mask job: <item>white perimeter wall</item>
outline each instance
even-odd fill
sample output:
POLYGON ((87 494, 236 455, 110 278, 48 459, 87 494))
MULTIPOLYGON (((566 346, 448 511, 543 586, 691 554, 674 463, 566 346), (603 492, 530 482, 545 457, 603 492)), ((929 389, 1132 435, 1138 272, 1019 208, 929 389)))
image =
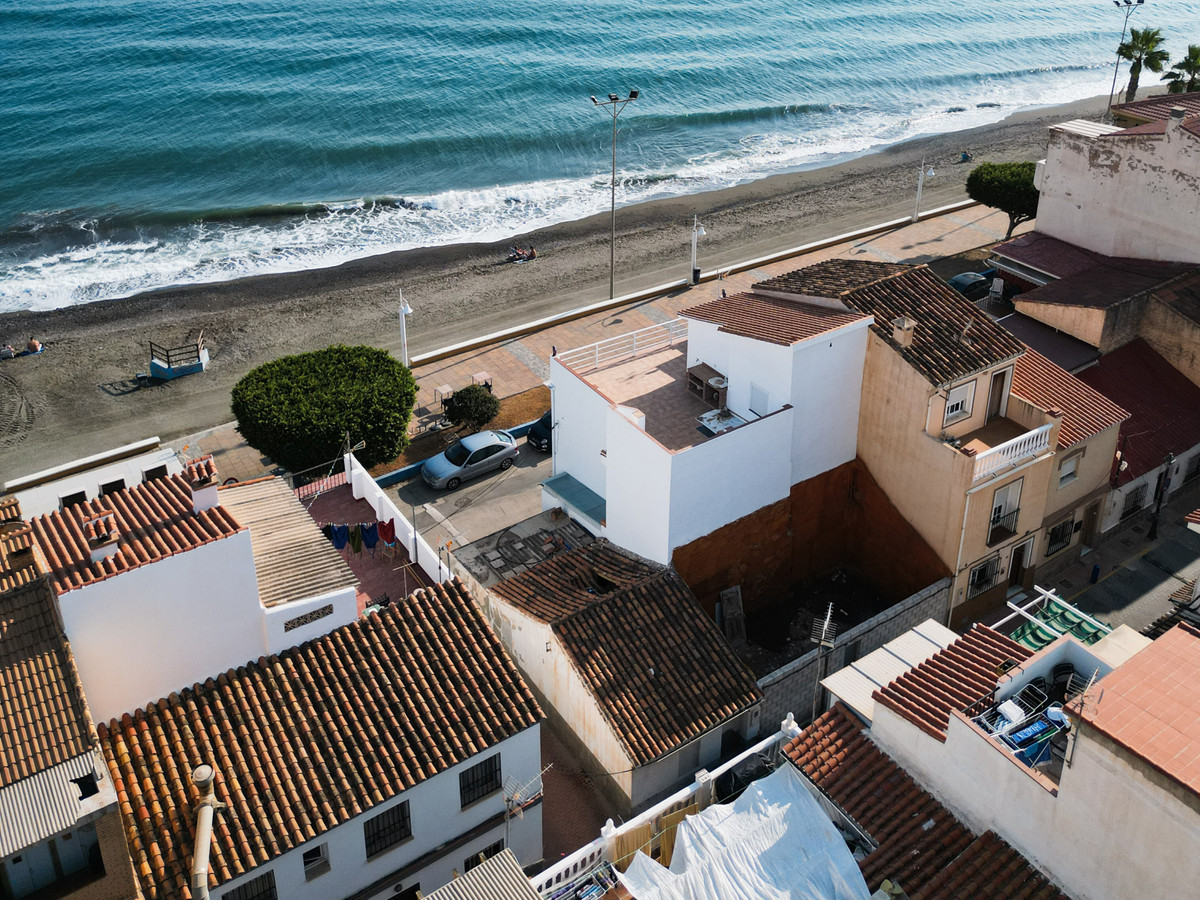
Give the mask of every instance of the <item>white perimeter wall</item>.
POLYGON ((1046 159, 1041 173, 1037 231, 1112 256, 1200 262, 1200 139, 1178 129, 1170 136, 1148 136, 1092 138, 1052 129, 1046 159))
POLYGON ((607 424, 607 486, 599 492, 606 497, 607 520, 606 535, 615 543, 645 557, 664 564, 669 562, 675 539, 672 527, 674 516, 672 506, 684 502, 685 498, 674 494, 673 472, 681 460, 706 444, 674 455, 617 410, 606 404, 604 414, 597 418, 607 424))
POLYGON ((59 510, 61 497, 84 491, 88 500, 93 500, 100 496, 100 487, 119 479, 123 480, 127 488, 142 484, 146 471, 165 465, 168 475, 181 473, 182 465, 172 450, 163 448, 128 459, 118 461, 71 475, 21 491, 16 492, 23 516, 27 519, 59 510))
POLYGON ((59 600, 64 622, 94 719, 109 720, 266 654, 267 642, 261 606, 258 597, 250 533, 246 530, 112 577, 62 594, 59 600))
POLYGON ((869 329, 873 319, 869 318, 798 345, 792 370, 791 403, 794 409, 794 425, 792 463, 792 484, 799 483, 856 458, 859 410, 869 329))
POLYGON ((311 598, 269 608, 260 607, 264 617, 268 654, 276 654, 307 641, 324 635, 336 628, 354 622, 358 616, 357 608, 356 589, 352 586, 311 598), (284 630, 285 623, 320 608, 326 605, 333 605, 333 610, 331 614, 289 631, 284 630))
POLYGON ((552 414, 556 426, 553 445, 554 474, 568 473, 587 487, 606 499, 606 461, 599 452, 607 447, 608 412, 611 405, 604 397, 565 367, 555 358, 551 358, 552 414))
MULTIPOLYGON (((541 770, 540 725, 535 725, 381 804, 238 879, 224 884, 212 893, 215 899, 270 869, 274 871, 278 896, 290 900, 328 900, 351 895, 504 811, 503 791, 499 791, 461 810, 458 774, 496 753, 501 753, 501 783, 510 776, 523 785, 534 779, 541 770), (367 860, 365 847, 364 822, 406 800, 409 804, 413 837, 367 860), (303 852, 326 843, 331 870, 309 882, 304 879, 303 852)), ((504 822, 461 847, 452 850, 405 879, 389 883, 375 896, 394 897, 397 883, 406 888, 418 884, 427 894, 452 880, 452 868, 462 872, 465 860, 505 836, 504 822)), ((542 859, 541 804, 508 822, 508 845, 524 866, 542 859)))

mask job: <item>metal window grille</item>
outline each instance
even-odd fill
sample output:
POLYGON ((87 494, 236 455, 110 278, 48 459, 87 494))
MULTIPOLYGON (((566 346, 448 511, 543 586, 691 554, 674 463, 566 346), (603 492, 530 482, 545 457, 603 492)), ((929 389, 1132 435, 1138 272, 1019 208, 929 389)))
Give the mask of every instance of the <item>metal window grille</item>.
POLYGON ((1053 527, 1049 532, 1046 556, 1050 556, 1062 550, 1070 544, 1073 531, 1074 518, 1065 521, 1053 527))
POLYGON ((504 841, 501 839, 490 845, 478 853, 473 855, 465 860, 463 868, 464 873, 470 871, 484 861, 493 857, 500 853, 504 848, 504 841))
POLYGON ((366 854, 368 858, 389 848, 412 836, 409 802, 407 800, 364 822, 364 832, 366 847, 366 854))
POLYGON ((999 557, 993 557, 971 571, 967 591, 968 599, 976 597, 992 587, 998 582, 1000 563, 999 557))
POLYGON ((461 804, 464 808, 469 805, 501 788, 501 776, 500 755, 496 754, 459 774, 460 784, 461 804))
POLYGON ((1145 504, 1149 484, 1143 483, 1135 489, 1131 491, 1126 495, 1124 504, 1121 515, 1121 520, 1126 520, 1141 510, 1145 504))
POLYGON ((273 871, 269 871, 223 894, 223 900, 277 900, 278 896, 273 871))
POLYGON ((1016 509, 1003 515, 994 516, 989 527, 988 546, 992 546, 1015 535, 1020 509, 1016 509))

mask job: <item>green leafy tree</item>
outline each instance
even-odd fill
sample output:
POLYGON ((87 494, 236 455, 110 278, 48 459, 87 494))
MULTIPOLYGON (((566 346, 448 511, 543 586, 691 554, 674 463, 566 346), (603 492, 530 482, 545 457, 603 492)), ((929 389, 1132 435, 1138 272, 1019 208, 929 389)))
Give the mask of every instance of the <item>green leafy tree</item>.
POLYGON ((1125 98, 1127 104, 1135 99, 1142 67, 1154 73, 1161 73, 1169 58, 1168 52, 1162 48, 1163 36, 1160 29, 1130 29, 1130 38, 1119 46, 1117 54, 1120 58, 1130 61, 1130 78, 1125 98))
POLYGON ((974 168, 968 177, 966 185, 967 193, 972 199, 985 205, 1005 212, 1009 217, 1009 226, 1006 239, 1010 238, 1017 225, 1034 218, 1037 213, 1039 193, 1034 184, 1035 162, 1013 162, 1009 163, 983 163, 974 168))
POLYGON ((500 402, 484 385, 473 384, 456 391, 445 403, 444 410, 447 419, 454 425, 469 427, 473 431, 478 431, 495 418, 500 408, 500 402))
POLYGON ((1200 90, 1200 45, 1192 44, 1188 46, 1186 54, 1164 75, 1164 81, 1168 82, 1168 92, 1173 94, 1188 93, 1200 90))
POLYGON ((293 472, 301 471, 336 459, 348 433, 351 443, 365 441, 365 448, 355 452, 359 460, 368 467, 394 459, 407 445, 407 429, 417 389, 410 370, 385 351, 370 347, 334 345, 319 351, 283 357, 253 369, 232 388, 232 408, 240 432, 251 446, 293 472))

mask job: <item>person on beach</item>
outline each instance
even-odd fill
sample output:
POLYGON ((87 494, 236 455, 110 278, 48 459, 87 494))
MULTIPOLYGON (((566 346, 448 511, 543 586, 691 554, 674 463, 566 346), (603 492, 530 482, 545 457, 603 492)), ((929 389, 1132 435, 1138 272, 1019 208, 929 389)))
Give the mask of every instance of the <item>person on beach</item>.
POLYGON ((32 336, 30 336, 26 348, 26 353, 32 355, 41 352, 43 346, 41 342, 37 340, 32 336))
POLYGON ((962 151, 960 162, 966 163, 972 161, 973 157, 968 150, 964 148, 962 151))
POLYGON ((12 345, 6 343, 0 350, 0 360, 12 359, 17 355, 12 345))
POLYGON ((525 257, 526 261, 536 259, 537 253, 535 247, 531 245, 525 257))

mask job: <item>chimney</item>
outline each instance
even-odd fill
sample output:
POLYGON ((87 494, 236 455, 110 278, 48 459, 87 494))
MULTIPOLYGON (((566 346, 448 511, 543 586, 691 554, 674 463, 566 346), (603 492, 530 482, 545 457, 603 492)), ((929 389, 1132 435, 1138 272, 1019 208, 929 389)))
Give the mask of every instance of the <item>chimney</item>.
POLYGON ((101 513, 83 521, 83 532, 89 546, 91 562, 97 563, 116 554, 119 549, 120 531, 114 514, 110 511, 101 513))
POLYGON ((892 320, 893 334, 893 340, 902 348, 907 348, 911 347, 917 321, 906 316, 902 316, 892 320))
POLYGON ((211 453, 189 463, 184 469, 182 473, 189 485, 192 495, 194 512, 198 513, 219 505, 218 490, 219 477, 211 453))
POLYGON ((200 797, 196 814, 196 828, 191 879, 192 897, 196 900, 206 900, 209 896, 209 858, 210 854, 213 816, 215 809, 224 806, 216 800, 214 787, 215 777, 215 770, 207 764, 202 764, 193 771, 192 780, 200 791, 200 797))
POLYGON ((1165 132, 1168 136, 1178 135, 1181 130, 1186 115, 1185 111, 1182 107, 1176 106, 1171 109, 1166 125, 1165 132))

